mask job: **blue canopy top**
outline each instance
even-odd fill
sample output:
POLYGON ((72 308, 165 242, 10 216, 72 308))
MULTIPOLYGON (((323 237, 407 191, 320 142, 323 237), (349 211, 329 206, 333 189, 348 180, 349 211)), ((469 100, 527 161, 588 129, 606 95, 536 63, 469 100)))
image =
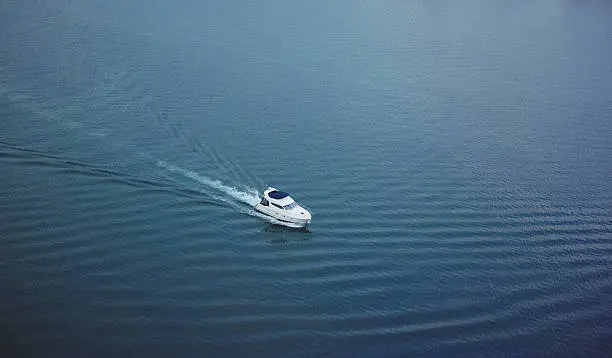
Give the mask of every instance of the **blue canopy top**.
POLYGON ((289 194, 285 192, 275 190, 268 193, 268 196, 274 199, 281 199, 286 197, 290 195, 289 194))

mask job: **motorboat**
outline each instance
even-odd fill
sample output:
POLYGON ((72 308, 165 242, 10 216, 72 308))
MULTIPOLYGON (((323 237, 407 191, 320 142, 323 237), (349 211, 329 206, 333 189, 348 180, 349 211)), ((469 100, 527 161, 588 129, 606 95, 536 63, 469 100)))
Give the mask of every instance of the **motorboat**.
POLYGON ((288 193, 280 191, 274 188, 267 188, 264 192, 260 203, 256 204, 254 208, 258 211, 283 223, 298 227, 304 227, 310 223, 312 218, 310 212, 299 205, 295 200, 290 197, 288 193))

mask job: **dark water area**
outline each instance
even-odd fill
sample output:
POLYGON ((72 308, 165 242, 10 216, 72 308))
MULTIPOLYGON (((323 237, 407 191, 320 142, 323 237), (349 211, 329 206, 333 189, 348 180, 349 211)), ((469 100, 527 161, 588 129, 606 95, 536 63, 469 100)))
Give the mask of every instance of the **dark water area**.
POLYGON ((174 1, 8 1, 0 3, 0 350, 3 357, 611 357, 612 346, 612 1, 438 1, 230 2, 174 1), (314 214, 309 230, 299 231, 269 223, 251 208, 268 184, 287 191, 314 214))

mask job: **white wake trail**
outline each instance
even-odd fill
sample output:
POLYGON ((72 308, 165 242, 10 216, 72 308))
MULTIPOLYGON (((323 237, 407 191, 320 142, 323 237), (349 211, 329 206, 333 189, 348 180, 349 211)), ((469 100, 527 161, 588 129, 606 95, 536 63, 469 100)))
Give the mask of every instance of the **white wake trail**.
MULTIPOLYGON (((233 187, 228 186, 217 180, 211 179, 205 176, 200 175, 194 172, 184 169, 163 161, 158 161, 158 166, 159 166, 168 170, 179 173, 204 185, 223 193, 234 199, 249 205, 252 206, 256 205, 260 199, 257 190, 251 188, 247 189, 248 192, 241 191, 233 187)), ((221 198, 224 201, 228 201, 221 198)))
POLYGON ((292 224, 280 221, 255 211, 253 207, 261 200, 257 190, 252 188, 248 188, 247 192, 241 191, 233 187, 227 186, 220 181, 209 178, 171 164, 164 161, 158 161, 157 165, 172 172, 180 174, 197 182, 226 195, 221 196, 208 193, 212 198, 223 202, 243 213, 263 219, 274 224, 292 227, 299 227, 292 224), (239 203, 248 204, 248 208, 241 204, 239 203))

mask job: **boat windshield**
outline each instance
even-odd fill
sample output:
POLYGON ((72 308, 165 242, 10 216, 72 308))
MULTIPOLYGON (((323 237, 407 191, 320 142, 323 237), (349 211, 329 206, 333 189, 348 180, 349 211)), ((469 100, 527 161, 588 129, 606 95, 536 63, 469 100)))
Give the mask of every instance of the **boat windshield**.
POLYGON ((289 210, 294 208, 298 205, 297 204, 296 202, 293 202, 283 207, 285 210, 289 210))

